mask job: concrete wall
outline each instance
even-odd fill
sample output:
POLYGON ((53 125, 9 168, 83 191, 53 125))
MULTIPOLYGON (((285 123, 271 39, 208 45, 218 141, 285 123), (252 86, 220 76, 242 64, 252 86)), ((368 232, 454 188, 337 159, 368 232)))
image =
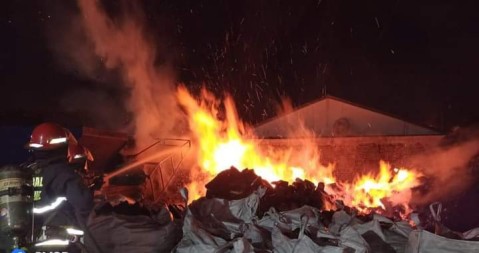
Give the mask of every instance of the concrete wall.
MULTIPOLYGON (((338 179, 345 180, 352 180, 356 175, 370 172, 377 171, 379 167, 379 161, 382 160, 389 162, 394 166, 402 166, 407 167, 411 162, 411 158, 436 146, 443 137, 442 135, 426 135, 424 136, 382 136, 360 137, 333 137, 319 138, 315 140, 321 153, 321 161, 323 164, 336 163, 335 175, 338 179)), ((298 139, 266 139, 262 141, 262 145, 277 147, 292 147, 300 150, 302 148, 298 139)))

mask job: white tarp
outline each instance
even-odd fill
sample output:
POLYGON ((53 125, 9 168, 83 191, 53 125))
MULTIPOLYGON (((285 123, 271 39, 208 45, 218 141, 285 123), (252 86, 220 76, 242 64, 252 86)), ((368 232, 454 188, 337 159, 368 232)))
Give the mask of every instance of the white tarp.
MULTIPOLYGON (((260 200, 265 193, 265 188, 260 188, 247 197, 239 200, 209 199, 203 198, 193 202, 188 208, 183 225, 183 237, 173 252, 184 253, 210 252, 227 253, 231 252, 238 253, 267 252, 286 253, 294 252, 345 253, 412 253, 479 252, 479 242, 449 239, 420 229, 415 231, 407 221, 395 222, 381 215, 373 215, 371 221, 365 222, 342 210, 335 212, 332 217, 331 223, 328 227, 321 223, 321 213, 318 209, 308 206, 282 212, 278 212, 272 207, 260 220, 256 215, 260 200)), ((463 238, 476 238, 479 233, 479 229, 474 229, 463 234, 463 238)), ((439 211, 434 216, 439 220, 439 211)))
POLYGON ((479 241, 456 240, 443 237, 429 232, 425 230, 415 230, 410 233, 409 237, 409 241, 406 248, 405 253, 466 253, 479 252, 479 241))
MULTIPOLYGON (((405 253, 460 253, 479 252, 479 241, 458 240, 449 238, 426 231, 422 229, 412 231, 409 235, 409 240, 406 248, 405 253)), ((441 220, 442 204, 437 202, 431 204, 430 207, 431 214, 436 223, 436 232, 449 233, 464 239, 471 239, 476 237, 479 233, 479 228, 476 228, 461 234, 448 229, 441 224, 441 220)))
POLYGON ((246 198, 238 200, 227 200, 214 198, 210 199, 203 198, 193 202, 188 208, 183 227, 183 238, 177 246, 175 252, 183 253, 206 252, 252 252, 253 247, 248 240, 241 238, 247 231, 251 231, 248 235, 252 241, 262 241, 252 230, 251 223, 258 207, 260 198, 264 195, 266 189, 261 187, 246 198))

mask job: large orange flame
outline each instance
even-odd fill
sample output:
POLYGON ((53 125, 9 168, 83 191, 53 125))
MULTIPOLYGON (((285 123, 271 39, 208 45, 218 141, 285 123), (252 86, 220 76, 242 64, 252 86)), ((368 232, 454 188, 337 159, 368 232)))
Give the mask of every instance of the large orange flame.
POLYGON ((394 168, 392 171, 390 164, 380 160, 379 165, 379 172, 375 175, 371 173, 366 175, 360 175, 351 183, 346 183, 342 182, 338 183, 335 189, 327 188, 327 192, 332 195, 335 199, 341 200, 346 204, 355 208, 365 213, 369 212, 373 208, 378 208, 384 210, 388 209, 385 203, 390 203, 389 206, 398 206, 402 207, 402 213, 406 214, 410 212, 408 204, 412 196, 411 188, 418 186, 420 184, 419 179, 420 173, 416 171, 403 168, 394 168))
POLYGON ((309 139, 294 140, 302 145, 299 149, 289 147, 283 148, 265 147, 238 118, 233 101, 228 95, 224 101, 225 114, 222 120, 218 119, 220 101, 207 91, 203 89, 199 100, 194 98, 185 87, 179 86, 177 93, 177 98, 188 114, 190 127, 198 147, 197 154, 197 163, 201 176, 195 175, 193 181, 189 186, 192 198, 196 199, 204 194, 204 185, 220 172, 233 166, 240 169, 252 167, 257 175, 270 182, 281 180, 292 182, 297 178, 306 179, 314 183, 322 182, 327 185, 326 190, 333 198, 342 200, 346 205, 355 207, 361 211, 365 212, 371 208, 386 208, 382 200, 388 198, 392 204, 406 206, 411 197, 410 189, 418 184, 418 173, 414 171, 405 169, 398 169, 392 170, 388 164, 381 161, 379 175, 370 174, 358 177, 353 183, 337 182, 333 175, 334 165, 330 164, 325 166, 320 163, 320 154, 316 143, 313 138, 309 139))

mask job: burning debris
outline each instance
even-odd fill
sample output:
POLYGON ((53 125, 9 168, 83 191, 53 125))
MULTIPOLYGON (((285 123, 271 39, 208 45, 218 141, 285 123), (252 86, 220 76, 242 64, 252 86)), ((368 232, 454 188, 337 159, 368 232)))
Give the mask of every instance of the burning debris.
MULTIPOLYGON (((334 175, 334 163, 324 167, 320 160, 321 155, 312 135, 311 138, 298 140, 301 148, 286 147, 281 149, 261 146, 261 141, 254 136, 248 126, 239 120, 231 98, 227 98, 223 101, 218 100, 207 91, 203 90, 199 99, 195 99, 184 87, 179 87, 177 96, 180 103, 185 109, 189 117, 190 128, 194 135, 194 141, 197 145, 197 171, 192 172, 203 177, 192 176, 196 179, 187 187, 195 190, 193 199, 205 194, 201 190, 206 183, 217 175, 222 176, 211 182, 208 188, 209 195, 214 195, 224 197, 224 193, 218 189, 212 190, 213 185, 218 185, 215 180, 219 180, 223 177, 229 178, 241 177, 244 182, 239 183, 235 180, 230 180, 232 184, 240 189, 229 189, 234 192, 239 190, 243 195, 248 193, 241 189, 256 179, 247 172, 237 172, 220 173, 231 166, 238 168, 254 168, 255 173, 268 183, 277 187, 283 196, 291 193, 292 198, 300 200, 308 197, 309 192, 323 192, 328 194, 332 201, 341 200, 348 206, 353 206, 365 212, 372 208, 386 209, 383 199, 387 198, 391 205, 403 207, 404 215, 409 212, 407 204, 411 198, 411 189, 419 185, 420 172, 412 169, 400 168, 392 168, 390 164, 381 161, 379 172, 375 175, 371 174, 361 175, 351 182, 339 182, 334 175), (224 116, 221 120, 216 117, 221 103, 224 107, 224 116), (293 182, 290 187, 287 182, 293 182)), ((311 206, 322 207, 321 200, 311 206)), ((303 204, 312 204, 310 200, 305 200, 303 204)))
MULTIPOLYGON (((451 247, 443 244, 452 240, 458 252, 469 252, 471 246, 478 247, 479 230, 475 229, 464 233, 453 232, 441 224, 441 206, 436 204, 423 210, 404 209, 407 204, 394 205, 388 198, 380 199, 381 204, 374 207, 349 206, 335 196, 329 194, 325 189, 330 188, 340 192, 338 184, 313 183, 307 180, 297 179, 293 182, 279 181, 270 183, 257 175, 253 169, 239 170, 233 167, 221 172, 205 185, 206 195, 193 201, 188 205, 170 205, 157 208, 140 203, 122 203, 114 205, 105 204, 96 210, 91 222, 93 233, 99 235, 101 243, 108 242, 121 252, 132 246, 124 246, 126 238, 103 240, 102 236, 109 228, 137 239, 142 247, 152 252, 170 251, 175 252, 313 252, 408 252, 451 252, 442 250, 451 247), (163 238, 160 245, 154 238, 163 238), (142 238, 146 230, 150 236, 142 238), (110 224, 107 230, 106 224, 110 224)), ((395 174, 387 182, 394 182, 395 174)), ((183 193, 186 203, 189 195, 183 193)), ((381 178, 380 174, 371 178, 381 178)), ((127 244, 140 245, 132 242, 127 244)))
POLYGON ((240 172, 236 168, 232 167, 228 170, 223 171, 205 186, 207 190, 206 194, 206 198, 217 198, 233 200, 245 198, 254 192, 260 186, 266 189, 265 193, 259 206, 259 215, 261 216, 272 207, 279 211, 291 210, 306 205, 320 209, 324 208, 323 197, 331 201, 324 189, 324 184, 321 183, 317 186, 307 180, 296 179, 291 185, 285 181, 278 181, 271 184, 255 174, 253 170, 246 169, 240 172))
MULTIPOLYGON (((413 189, 419 185, 422 174, 414 169, 394 168, 389 164, 381 161, 378 172, 359 176, 350 182, 338 181, 334 176, 334 165, 323 166, 319 161, 319 152, 316 145, 305 140, 301 150, 260 149, 260 142, 236 116, 232 101, 225 100, 222 121, 217 118, 219 101, 205 90, 200 100, 194 99, 186 89, 179 87, 178 99, 189 116, 190 129, 193 133, 193 145, 196 164, 192 166, 189 198, 185 196, 185 201, 191 202, 186 209, 172 204, 165 211, 175 218, 165 223, 174 226, 176 232, 182 225, 182 236, 173 233, 166 245, 172 245, 173 252, 272 252, 421 252, 419 243, 421 239, 414 240, 414 236, 437 233, 441 240, 452 237, 458 239, 470 239, 475 237, 474 232, 468 232, 467 236, 450 232, 441 226, 438 218, 430 219, 428 215, 414 216, 410 204, 413 189), (235 168, 251 168, 240 171, 235 168)), ((149 232, 160 234, 167 228, 164 223, 149 232)), ((121 209, 123 205, 116 205, 111 212, 99 216, 116 216, 114 209, 121 209)), ((142 227, 134 225, 136 221, 128 220, 128 229, 133 230, 142 227)), ((142 215, 154 221, 154 212, 149 211, 142 215)))
POLYGON ((454 244, 455 252, 472 252, 473 247, 478 247, 479 229, 461 233, 450 231, 440 223, 441 206, 436 204, 430 205, 430 219, 419 219, 416 212, 404 219, 387 217, 373 211, 366 214, 355 208, 337 204, 334 210, 324 210, 323 199, 328 195, 318 187, 307 181, 298 180, 291 185, 281 182, 272 186, 249 170, 239 171, 234 167, 217 175, 207 186, 208 195, 192 202, 187 209, 183 227, 183 238, 175 248, 174 252, 286 252, 409 252, 451 252, 452 248, 448 243, 454 244), (309 194, 317 196, 312 199, 308 198, 309 194), (315 206, 304 204, 309 201, 315 206))
POLYGON ((380 199, 377 199, 377 203, 373 201, 376 193, 374 190, 363 190, 363 195, 358 195, 357 198, 370 200, 369 202, 352 199, 348 203, 360 203, 356 205, 345 205, 344 201, 338 198, 346 194, 333 195, 341 192, 342 188, 336 184, 326 184, 321 182, 316 185, 310 181, 297 178, 294 182, 290 184, 285 181, 278 181, 270 183, 255 174, 253 170, 246 169, 240 172, 236 168, 233 167, 220 173, 210 182, 205 186, 207 189, 206 198, 218 198, 232 200, 244 198, 251 194, 259 187, 265 187, 265 193, 259 206, 258 213, 260 217, 272 207, 279 211, 286 211, 295 209, 306 205, 312 207, 325 211, 341 209, 360 215, 367 215, 377 213, 390 215, 395 220, 400 220, 408 215, 407 211, 411 211, 406 203, 397 203, 396 205, 386 196, 380 199))
POLYGON ((212 180, 205 186, 207 190, 206 194, 206 198, 217 198, 228 199, 232 200, 244 198, 248 196, 260 186, 263 186, 271 188, 268 183, 255 174, 253 170, 246 169, 240 172, 236 168, 232 167, 230 169, 221 172, 212 180))
MULTIPOLYGON (((378 172, 359 175, 350 181, 339 181, 334 174, 334 164, 324 166, 320 161, 320 153, 316 144, 309 139, 301 140, 301 150, 286 146, 283 150, 265 147, 237 117, 231 100, 219 101, 205 90, 198 101, 183 87, 179 87, 177 97, 188 116, 192 136, 193 162, 189 177, 191 181, 188 186, 191 196, 184 195, 185 206, 169 205, 165 212, 174 218, 150 231, 159 235, 171 225, 177 233, 182 225, 182 234, 170 234, 178 241, 168 241, 165 245, 172 245, 174 252, 358 252, 428 252, 420 248, 434 241, 455 240, 457 249, 466 249, 471 242, 477 248, 477 242, 466 241, 477 237, 477 232, 456 233, 441 225, 440 212, 432 212, 428 209, 416 214, 410 205, 414 189, 421 185, 423 175, 419 170, 407 168, 396 168, 381 160, 378 172), (218 109, 220 102, 225 107, 223 111, 218 109), (240 171, 236 168, 249 168, 240 171), (217 116, 220 111, 222 116, 217 116)), ((142 225, 136 226, 136 220, 127 220, 129 230, 141 229, 142 225)), ((123 205, 117 205, 111 212, 99 216, 116 216, 115 208, 121 209, 123 205)), ((148 211, 143 215, 153 222, 155 212, 148 211)), ((433 242, 429 247, 437 249, 433 242)))

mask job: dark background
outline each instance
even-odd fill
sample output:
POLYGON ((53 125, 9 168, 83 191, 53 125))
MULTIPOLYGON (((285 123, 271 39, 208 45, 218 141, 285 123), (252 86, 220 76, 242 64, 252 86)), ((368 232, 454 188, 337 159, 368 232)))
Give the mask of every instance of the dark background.
MULTIPOLYGON (((210 0, 160 1, 140 0, 146 15, 147 26, 153 37, 161 38, 161 46, 171 53, 167 58, 173 62, 179 81, 195 87, 203 84, 219 93, 227 90, 235 98, 241 118, 253 124, 274 116, 276 106, 282 97, 289 97, 295 106, 314 101, 326 93, 419 123, 445 131, 456 125, 466 126, 479 121, 479 111, 476 106, 478 77, 476 68, 479 62, 479 33, 476 1, 415 0, 372 0, 272 1, 259 0, 231 1, 210 0)), ((89 126, 111 128, 111 124, 105 124, 91 113, 91 104, 82 100, 70 103, 69 95, 80 88, 88 94, 101 94, 96 100, 108 100, 108 107, 119 109, 113 112, 121 120, 128 121, 130 116, 122 106, 128 91, 114 78, 85 78, 80 74, 59 64, 54 48, 56 35, 59 39, 71 13, 79 12, 73 0, 34 0, 30 1, 4 0, 0 9, 0 83, 2 87, 0 94, 0 119, 2 126, 30 126, 45 120, 53 120, 74 128, 89 126)), ((111 16, 115 16, 123 1, 101 1, 111 16)))
MULTIPOLYGON (((284 97, 289 97, 295 107, 311 102, 326 94, 335 96, 447 132, 454 126, 469 126, 479 122, 478 97, 479 29, 477 1, 473 0, 272 0, 138 0, 144 11, 149 36, 156 39, 162 55, 157 60, 158 66, 167 61, 173 65, 178 80, 193 88, 205 85, 218 94, 226 91, 233 95, 242 119, 254 124, 274 116, 278 102, 284 97)), ((47 120, 56 121, 72 129, 77 137, 81 135, 81 126, 118 129, 132 119, 124 107, 129 93, 115 71, 87 77, 79 70, 64 63, 58 46, 68 41, 69 31, 76 28, 75 19, 79 12, 74 0, 2 0, 0 11, 0 152, 0 163, 22 162, 28 154, 23 148, 34 125, 47 120)), ((457 202, 447 205, 453 215, 444 221, 452 228, 477 226, 476 198, 478 194, 477 187, 456 198, 457 202)), ((121 9, 128 0, 102 0, 102 4, 113 20, 119 20, 121 9)), ((71 46, 68 50, 83 52, 71 46)), ((103 59, 89 59, 100 63, 103 59)))

